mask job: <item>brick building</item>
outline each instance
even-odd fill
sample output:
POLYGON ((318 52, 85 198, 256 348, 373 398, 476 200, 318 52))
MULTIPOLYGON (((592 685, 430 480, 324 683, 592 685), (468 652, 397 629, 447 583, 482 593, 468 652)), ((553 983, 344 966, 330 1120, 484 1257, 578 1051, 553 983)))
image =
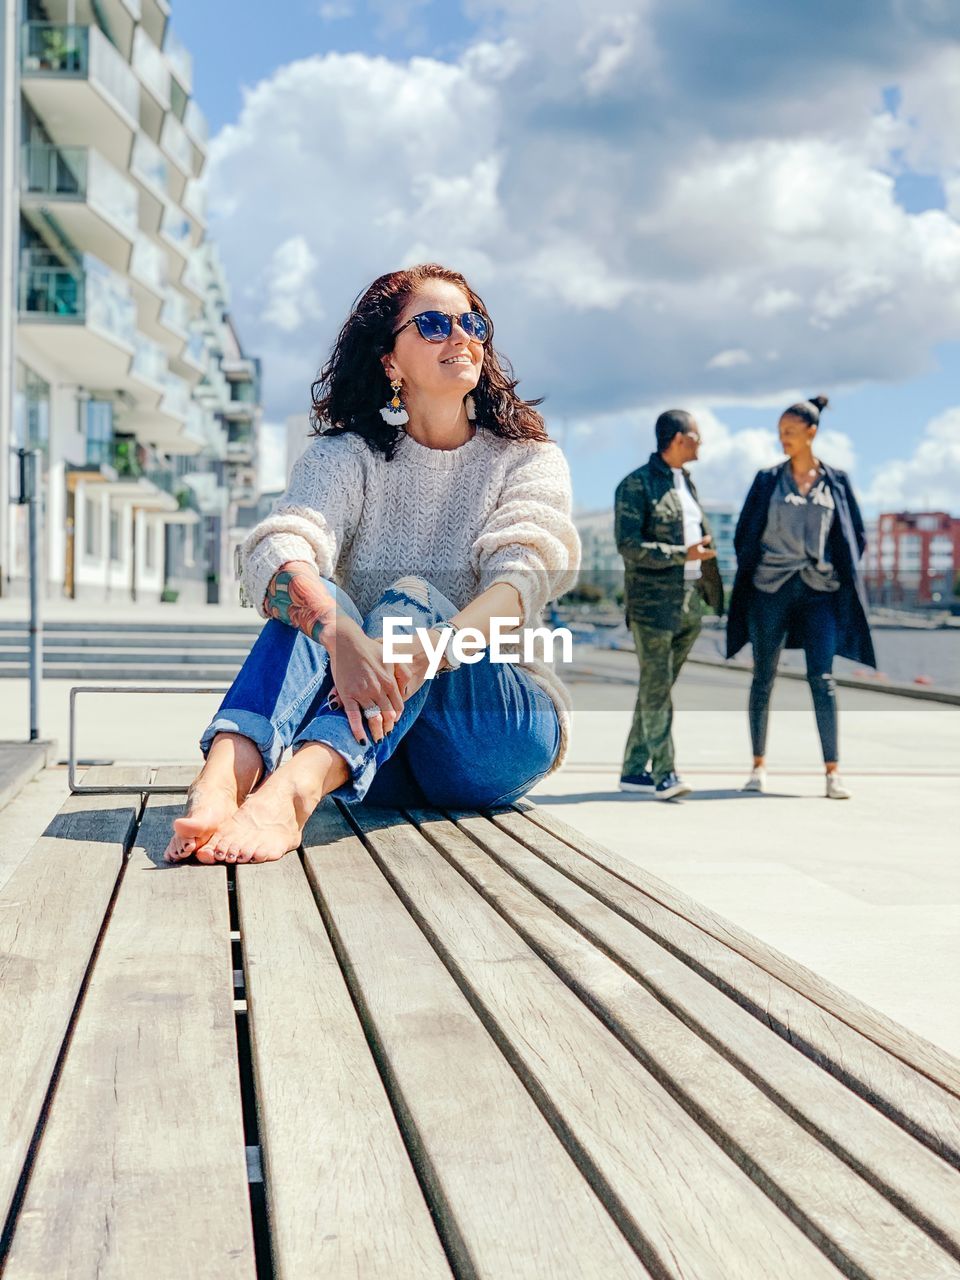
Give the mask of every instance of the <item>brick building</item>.
POLYGON ((949 603, 953 597, 954 585, 960 570, 960 520, 944 512, 882 513, 868 533, 868 545, 864 562, 865 577, 871 600, 875 604, 893 606, 923 606, 949 603))

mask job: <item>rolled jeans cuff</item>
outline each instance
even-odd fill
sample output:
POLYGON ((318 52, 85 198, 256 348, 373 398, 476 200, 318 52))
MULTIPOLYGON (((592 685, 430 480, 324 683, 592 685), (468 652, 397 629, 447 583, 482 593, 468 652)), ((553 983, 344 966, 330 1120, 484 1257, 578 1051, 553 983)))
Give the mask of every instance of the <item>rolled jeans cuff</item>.
POLYGON ((320 743, 327 746, 342 757, 350 770, 351 778, 331 793, 334 798, 340 799, 350 805, 361 803, 375 777, 378 765, 375 745, 371 742, 365 747, 357 741, 347 720, 342 714, 330 713, 320 713, 297 736, 292 745, 293 752, 308 743, 320 743))
POLYGON ((277 769, 283 750, 283 741, 269 719, 257 713, 241 709, 233 709, 219 713, 202 735, 199 747, 205 759, 216 734, 222 733, 234 733, 250 739, 258 748, 264 766, 265 776, 277 769))

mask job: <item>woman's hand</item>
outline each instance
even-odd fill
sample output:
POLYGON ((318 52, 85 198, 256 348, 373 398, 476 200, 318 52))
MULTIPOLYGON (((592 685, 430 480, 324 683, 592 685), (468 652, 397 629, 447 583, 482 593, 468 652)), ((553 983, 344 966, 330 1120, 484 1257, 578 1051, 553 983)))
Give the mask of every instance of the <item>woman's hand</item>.
POLYGON ((409 689, 410 667, 406 664, 384 662, 381 641, 367 636, 355 623, 346 626, 341 620, 334 640, 327 642, 335 688, 357 742, 366 743, 366 728, 375 742, 379 742, 393 728, 403 709, 404 693, 409 689), (363 714, 363 708, 373 706, 380 708, 380 716, 367 719, 363 714))

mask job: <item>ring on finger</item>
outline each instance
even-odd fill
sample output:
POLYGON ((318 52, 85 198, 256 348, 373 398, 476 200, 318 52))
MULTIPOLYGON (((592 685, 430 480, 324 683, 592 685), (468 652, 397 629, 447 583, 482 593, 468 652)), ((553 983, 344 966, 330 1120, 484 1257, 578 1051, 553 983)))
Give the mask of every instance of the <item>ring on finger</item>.
POLYGON ((381 708, 377 705, 374 705, 362 708, 362 712, 365 718, 369 720, 382 716, 381 708))

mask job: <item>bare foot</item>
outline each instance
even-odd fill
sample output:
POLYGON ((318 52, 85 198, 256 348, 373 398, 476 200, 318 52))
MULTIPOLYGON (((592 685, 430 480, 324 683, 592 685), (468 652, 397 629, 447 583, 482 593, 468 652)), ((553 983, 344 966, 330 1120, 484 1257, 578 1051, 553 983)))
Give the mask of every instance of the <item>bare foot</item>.
POLYGON ((303 828, 316 803, 307 805, 291 783, 283 779, 278 773, 269 778, 232 813, 224 818, 196 849, 197 861, 210 864, 221 862, 231 863, 262 862, 277 860, 300 845, 303 828))
POLYGON ((165 860, 169 862, 183 861, 194 855, 216 830, 236 812, 240 804, 235 783, 227 781, 206 781, 201 774, 188 791, 185 814, 173 822, 173 835, 164 853, 165 860))

